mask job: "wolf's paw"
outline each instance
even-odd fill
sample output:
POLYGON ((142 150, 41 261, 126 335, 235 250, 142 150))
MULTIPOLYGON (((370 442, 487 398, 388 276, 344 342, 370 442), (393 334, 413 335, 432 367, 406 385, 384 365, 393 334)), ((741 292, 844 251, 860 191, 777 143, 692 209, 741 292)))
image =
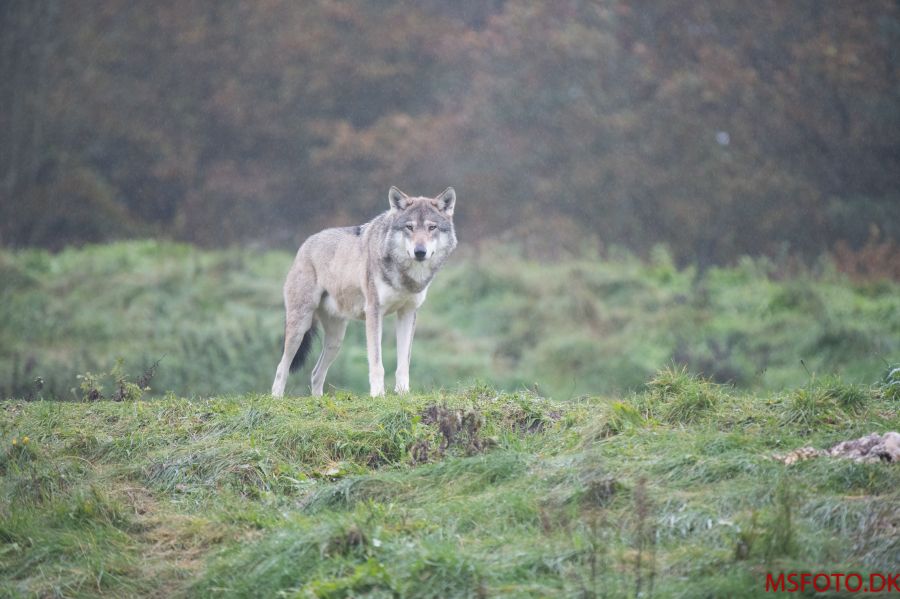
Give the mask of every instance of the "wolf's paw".
POLYGON ((394 392, 397 394, 405 394, 409 393, 410 388, 408 382, 404 383, 398 382, 395 386, 394 392))

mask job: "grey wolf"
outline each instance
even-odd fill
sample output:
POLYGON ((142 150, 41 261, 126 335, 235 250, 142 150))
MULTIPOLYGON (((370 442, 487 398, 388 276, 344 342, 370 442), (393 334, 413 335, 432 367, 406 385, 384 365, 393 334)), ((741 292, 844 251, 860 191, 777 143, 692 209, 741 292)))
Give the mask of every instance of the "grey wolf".
POLYGON ((409 367, 417 310, 423 303, 432 280, 457 245, 453 220, 456 198, 452 186, 434 198, 409 196, 392 186, 388 194, 389 210, 360 226, 326 229, 309 237, 299 249, 284 285, 286 317, 284 349, 272 387, 272 396, 283 397, 288 374, 301 366, 309 350, 316 327, 320 325, 324 333, 322 352, 311 374, 311 391, 314 396, 322 395, 326 373, 339 352, 349 319, 365 320, 370 393, 373 397, 384 395, 384 371, 381 349, 384 316, 396 313, 397 362, 395 393, 409 392, 409 367))

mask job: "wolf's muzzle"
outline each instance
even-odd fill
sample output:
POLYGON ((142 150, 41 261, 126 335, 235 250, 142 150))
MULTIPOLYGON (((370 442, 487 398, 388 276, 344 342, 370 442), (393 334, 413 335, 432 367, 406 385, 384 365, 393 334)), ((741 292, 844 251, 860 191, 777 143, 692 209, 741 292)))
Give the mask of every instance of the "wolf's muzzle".
POLYGON ((425 246, 416 246, 414 252, 415 258, 419 261, 423 261, 426 259, 427 253, 425 246))

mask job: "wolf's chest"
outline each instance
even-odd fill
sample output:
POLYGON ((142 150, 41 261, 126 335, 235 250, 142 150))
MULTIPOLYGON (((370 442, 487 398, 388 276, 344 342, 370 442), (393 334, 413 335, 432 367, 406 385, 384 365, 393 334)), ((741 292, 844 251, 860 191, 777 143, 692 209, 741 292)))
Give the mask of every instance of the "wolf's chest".
POLYGON ((403 288, 398 288, 388 283, 381 279, 378 279, 375 285, 379 303, 384 314, 389 314, 408 307, 417 308, 424 301, 427 290, 427 286, 421 291, 416 293, 403 288))

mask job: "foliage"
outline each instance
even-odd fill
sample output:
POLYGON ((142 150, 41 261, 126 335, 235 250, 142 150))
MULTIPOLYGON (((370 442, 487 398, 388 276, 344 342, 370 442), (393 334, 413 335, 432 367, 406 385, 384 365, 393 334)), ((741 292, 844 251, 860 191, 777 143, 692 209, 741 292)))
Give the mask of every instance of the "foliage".
POLYGON ((879 386, 881 392, 885 398, 895 400, 900 400, 900 365, 895 364, 887 369, 882 381, 879 386))
POLYGON ((115 390, 110 397, 113 401, 136 401, 141 399, 146 391, 150 391, 148 384, 154 373, 158 363, 147 369, 136 382, 130 380, 124 372, 124 358, 118 358, 109 373, 87 373, 75 375, 80 382, 79 387, 81 392, 80 399, 84 401, 95 401, 104 399, 102 380, 111 379, 115 386, 115 390))
POLYGON ((777 256, 786 248, 812 259, 835 245, 841 267, 862 277, 897 274, 900 92, 900 9, 890 0, 851 3, 666 0, 638 5, 623 0, 516 2, 506 0, 304 3, 283 0, 249 3, 133 3, 122 0, 69 3, 14 0, 0 22, 3 49, 0 127, 0 243, 61 248, 68 244, 153 235, 215 246, 250 241, 289 248, 323 225, 356 225, 386 207, 385 194, 391 183, 417 193, 433 193, 453 183, 461 196, 457 219, 473 240, 503 234, 526 239, 531 252, 552 256, 576 248, 621 245, 646 256, 655 242, 668 243, 678 263, 723 264, 745 254, 777 256))
POLYGON ((668 394, 705 384, 696 374, 670 368, 653 375, 646 395, 615 399, 589 398, 557 403, 528 393, 509 394, 485 386, 402 397, 373 398, 343 394, 319 398, 273 398, 267 395, 118 402, 2 401, 0 416, 0 594, 139 597, 250 596, 385 597, 676 596, 700 592, 705 596, 750 597, 760 595, 766 570, 889 572, 897 563, 896 513, 900 474, 895 466, 822 458, 787 466, 771 458, 773 453, 806 445, 822 448, 868 432, 900 429, 895 403, 872 389, 856 416, 830 424, 800 422, 786 416, 792 408, 778 394, 718 393, 699 417, 669 421, 640 418, 636 406, 664 387, 668 394), (436 405, 447 413, 478 414, 480 438, 492 440, 473 453, 467 443, 452 444, 423 463, 410 450, 424 439, 437 448, 443 435, 436 405), (618 414, 619 426, 604 428, 610 414, 618 414))

